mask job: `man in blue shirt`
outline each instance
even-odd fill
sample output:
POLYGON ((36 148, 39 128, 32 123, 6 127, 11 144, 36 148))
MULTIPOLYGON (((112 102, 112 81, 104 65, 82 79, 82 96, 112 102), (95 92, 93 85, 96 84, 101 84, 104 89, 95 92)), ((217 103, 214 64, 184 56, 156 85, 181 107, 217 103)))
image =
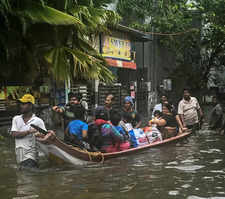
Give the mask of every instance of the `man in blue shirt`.
POLYGON ((83 108, 79 105, 74 105, 73 108, 74 116, 74 120, 73 120, 69 123, 67 128, 65 132, 66 135, 70 137, 70 141, 73 143, 78 145, 79 146, 86 137, 87 139, 88 124, 82 121, 83 113, 83 108))
POLYGON ((75 135, 78 140, 83 140, 83 138, 87 137, 88 125, 88 124, 80 120, 74 120, 70 122, 68 126, 69 132, 70 134, 75 135))

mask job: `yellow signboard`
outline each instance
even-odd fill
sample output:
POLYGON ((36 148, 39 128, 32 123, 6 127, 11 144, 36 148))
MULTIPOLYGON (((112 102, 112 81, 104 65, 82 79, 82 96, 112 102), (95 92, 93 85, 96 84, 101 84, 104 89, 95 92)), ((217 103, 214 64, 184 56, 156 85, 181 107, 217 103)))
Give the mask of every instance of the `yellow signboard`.
POLYGON ((120 59, 127 60, 131 60, 131 44, 130 40, 120 39, 115 37, 107 36, 103 36, 102 45, 102 55, 105 57, 115 58, 120 59))

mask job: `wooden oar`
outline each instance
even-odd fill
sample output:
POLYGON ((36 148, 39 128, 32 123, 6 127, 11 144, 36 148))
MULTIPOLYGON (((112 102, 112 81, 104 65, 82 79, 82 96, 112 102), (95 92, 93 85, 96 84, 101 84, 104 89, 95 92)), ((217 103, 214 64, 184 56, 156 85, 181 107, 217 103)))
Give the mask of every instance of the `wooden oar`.
POLYGON ((45 130, 36 125, 33 124, 29 125, 39 132, 45 135, 49 134, 47 133, 49 132, 45 130))

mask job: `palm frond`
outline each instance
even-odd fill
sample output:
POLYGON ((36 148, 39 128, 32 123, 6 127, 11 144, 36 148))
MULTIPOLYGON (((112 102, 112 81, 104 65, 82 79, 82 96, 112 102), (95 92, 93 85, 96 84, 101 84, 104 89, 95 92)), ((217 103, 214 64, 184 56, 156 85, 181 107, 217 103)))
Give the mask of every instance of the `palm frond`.
POLYGON ((80 49, 75 49, 65 48, 65 50, 71 54, 73 58, 74 62, 73 70, 74 72, 74 77, 78 79, 81 77, 83 78, 81 79, 89 79, 87 80, 94 79, 99 79, 106 82, 111 82, 115 79, 111 72, 107 67, 106 63, 104 60, 104 58, 99 56, 99 58, 96 57, 89 54, 83 53, 85 52, 78 50, 80 49))
POLYGON ((50 72, 55 78, 58 81, 68 80, 69 76, 69 64, 67 60, 66 52, 62 49, 64 48, 53 48, 47 53, 46 53, 45 57, 46 61, 50 64, 50 72))
POLYGON ((54 48, 49 51, 45 56, 46 61, 50 64, 50 71, 56 79, 57 80, 67 80, 68 78, 72 79, 81 80, 89 80, 98 79, 102 81, 108 82, 112 82, 114 79, 114 77, 109 69, 106 68, 106 65, 103 59, 99 59, 93 56, 87 54, 78 49, 73 49, 66 47, 62 47, 58 48, 54 48), (72 61, 69 65, 68 59, 69 61, 70 57, 72 57, 72 61))
POLYGON ((19 9, 16 10, 19 15, 29 19, 34 23, 47 23, 53 25, 74 25, 81 26, 82 24, 82 22, 77 18, 66 13, 53 8, 46 5, 40 4, 42 3, 37 3, 34 1, 24 0, 23 4, 21 5, 19 9))
MULTIPOLYGON (((76 0, 63 0, 57 1, 53 0, 22 0, 18 1, 8 0, 0 0, 0 15, 4 20, 4 27, 2 26, 0 32, 0 43, 1 53, 1 60, 10 61, 7 57, 12 45, 16 48, 24 47, 25 50, 30 51, 31 48, 42 56, 46 49, 45 47, 39 49, 36 45, 44 41, 50 50, 46 53, 44 57, 48 64, 48 70, 57 81, 67 80, 68 78, 72 79, 83 80, 98 79, 107 82, 112 82, 114 78, 104 59, 92 45, 91 38, 99 32, 108 32, 107 25, 116 22, 118 18, 118 15, 112 11, 109 11, 103 8, 100 4, 96 7, 96 1, 102 2, 106 2, 109 0, 84 0, 80 1, 76 0), (50 31, 45 29, 46 38, 51 34, 51 39, 49 38, 45 40, 38 35, 31 33, 40 26, 47 26, 50 31), (12 43, 11 37, 8 38, 8 35, 13 35, 14 39, 12 43), (72 39, 73 50, 71 47, 71 37, 72 39), (69 31, 61 31, 61 29, 66 29, 69 31), (15 40, 15 32, 18 34, 15 40), (51 29, 57 30, 53 32, 51 29), (45 24, 50 24, 50 26, 45 24)), ((21 62, 20 67, 24 70, 34 68, 32 69, 37 69, 36 65, 30 63, 34 62, 31 58, 26 64, 26 66, 21 62)), ((33 52, 30 56, 36 59, 38 59, 33 52)), ((24 60, 23 54, 17 56, 23 60, 24 60)))
POLYGON ((106 32, 108 31, 107 26, 108 24, 113 25, 117 24, 119 22, 120 18, 118 14, 113 11, 100 8, 96 8, 91 6, 77 5, 76 7, 72 7, 69 11, 72 15, 80 19, 86 26, 87 27, 87 31, 92 32, 106 32))
POLYGON ((2 9, 9 11, 11 10, 11 6, 8 0, 0 0, 0 9, 1 7, 0 11, 2 9))

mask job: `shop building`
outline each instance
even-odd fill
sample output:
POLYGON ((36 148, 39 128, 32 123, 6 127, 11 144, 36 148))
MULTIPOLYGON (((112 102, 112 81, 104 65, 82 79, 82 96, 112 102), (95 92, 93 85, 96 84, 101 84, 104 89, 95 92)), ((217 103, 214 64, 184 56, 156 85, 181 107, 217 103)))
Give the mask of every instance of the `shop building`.
POLYGON ((117 27, 111 28, 110 34, 101 34, 97 37, 95 41, 94 46, 103 56, 105 58, 109 68, 116 78, 116 80, 113 84, 109 85, 98 81, 98 80, 93 81, 82 84, 78 84, 71 82, 69 87, 67 93, 71 91, 78 91, 83 93, 84 98, 88 103, 88 105, 90 112, 98 105, 103 105, 105 98, 108 94, 113 94, 115 97, 115 108, 118 108, 122 106, 124 97, 130 95, 136 100, 137 84, 138 78, 137 71, 143 66, 136 62, 136 57, 140 52, 136 51, 136 43, 142 43, 146 42, 150 40, 147 35, 141 32, 131 28, 125 26, 119 25, 117 27))

